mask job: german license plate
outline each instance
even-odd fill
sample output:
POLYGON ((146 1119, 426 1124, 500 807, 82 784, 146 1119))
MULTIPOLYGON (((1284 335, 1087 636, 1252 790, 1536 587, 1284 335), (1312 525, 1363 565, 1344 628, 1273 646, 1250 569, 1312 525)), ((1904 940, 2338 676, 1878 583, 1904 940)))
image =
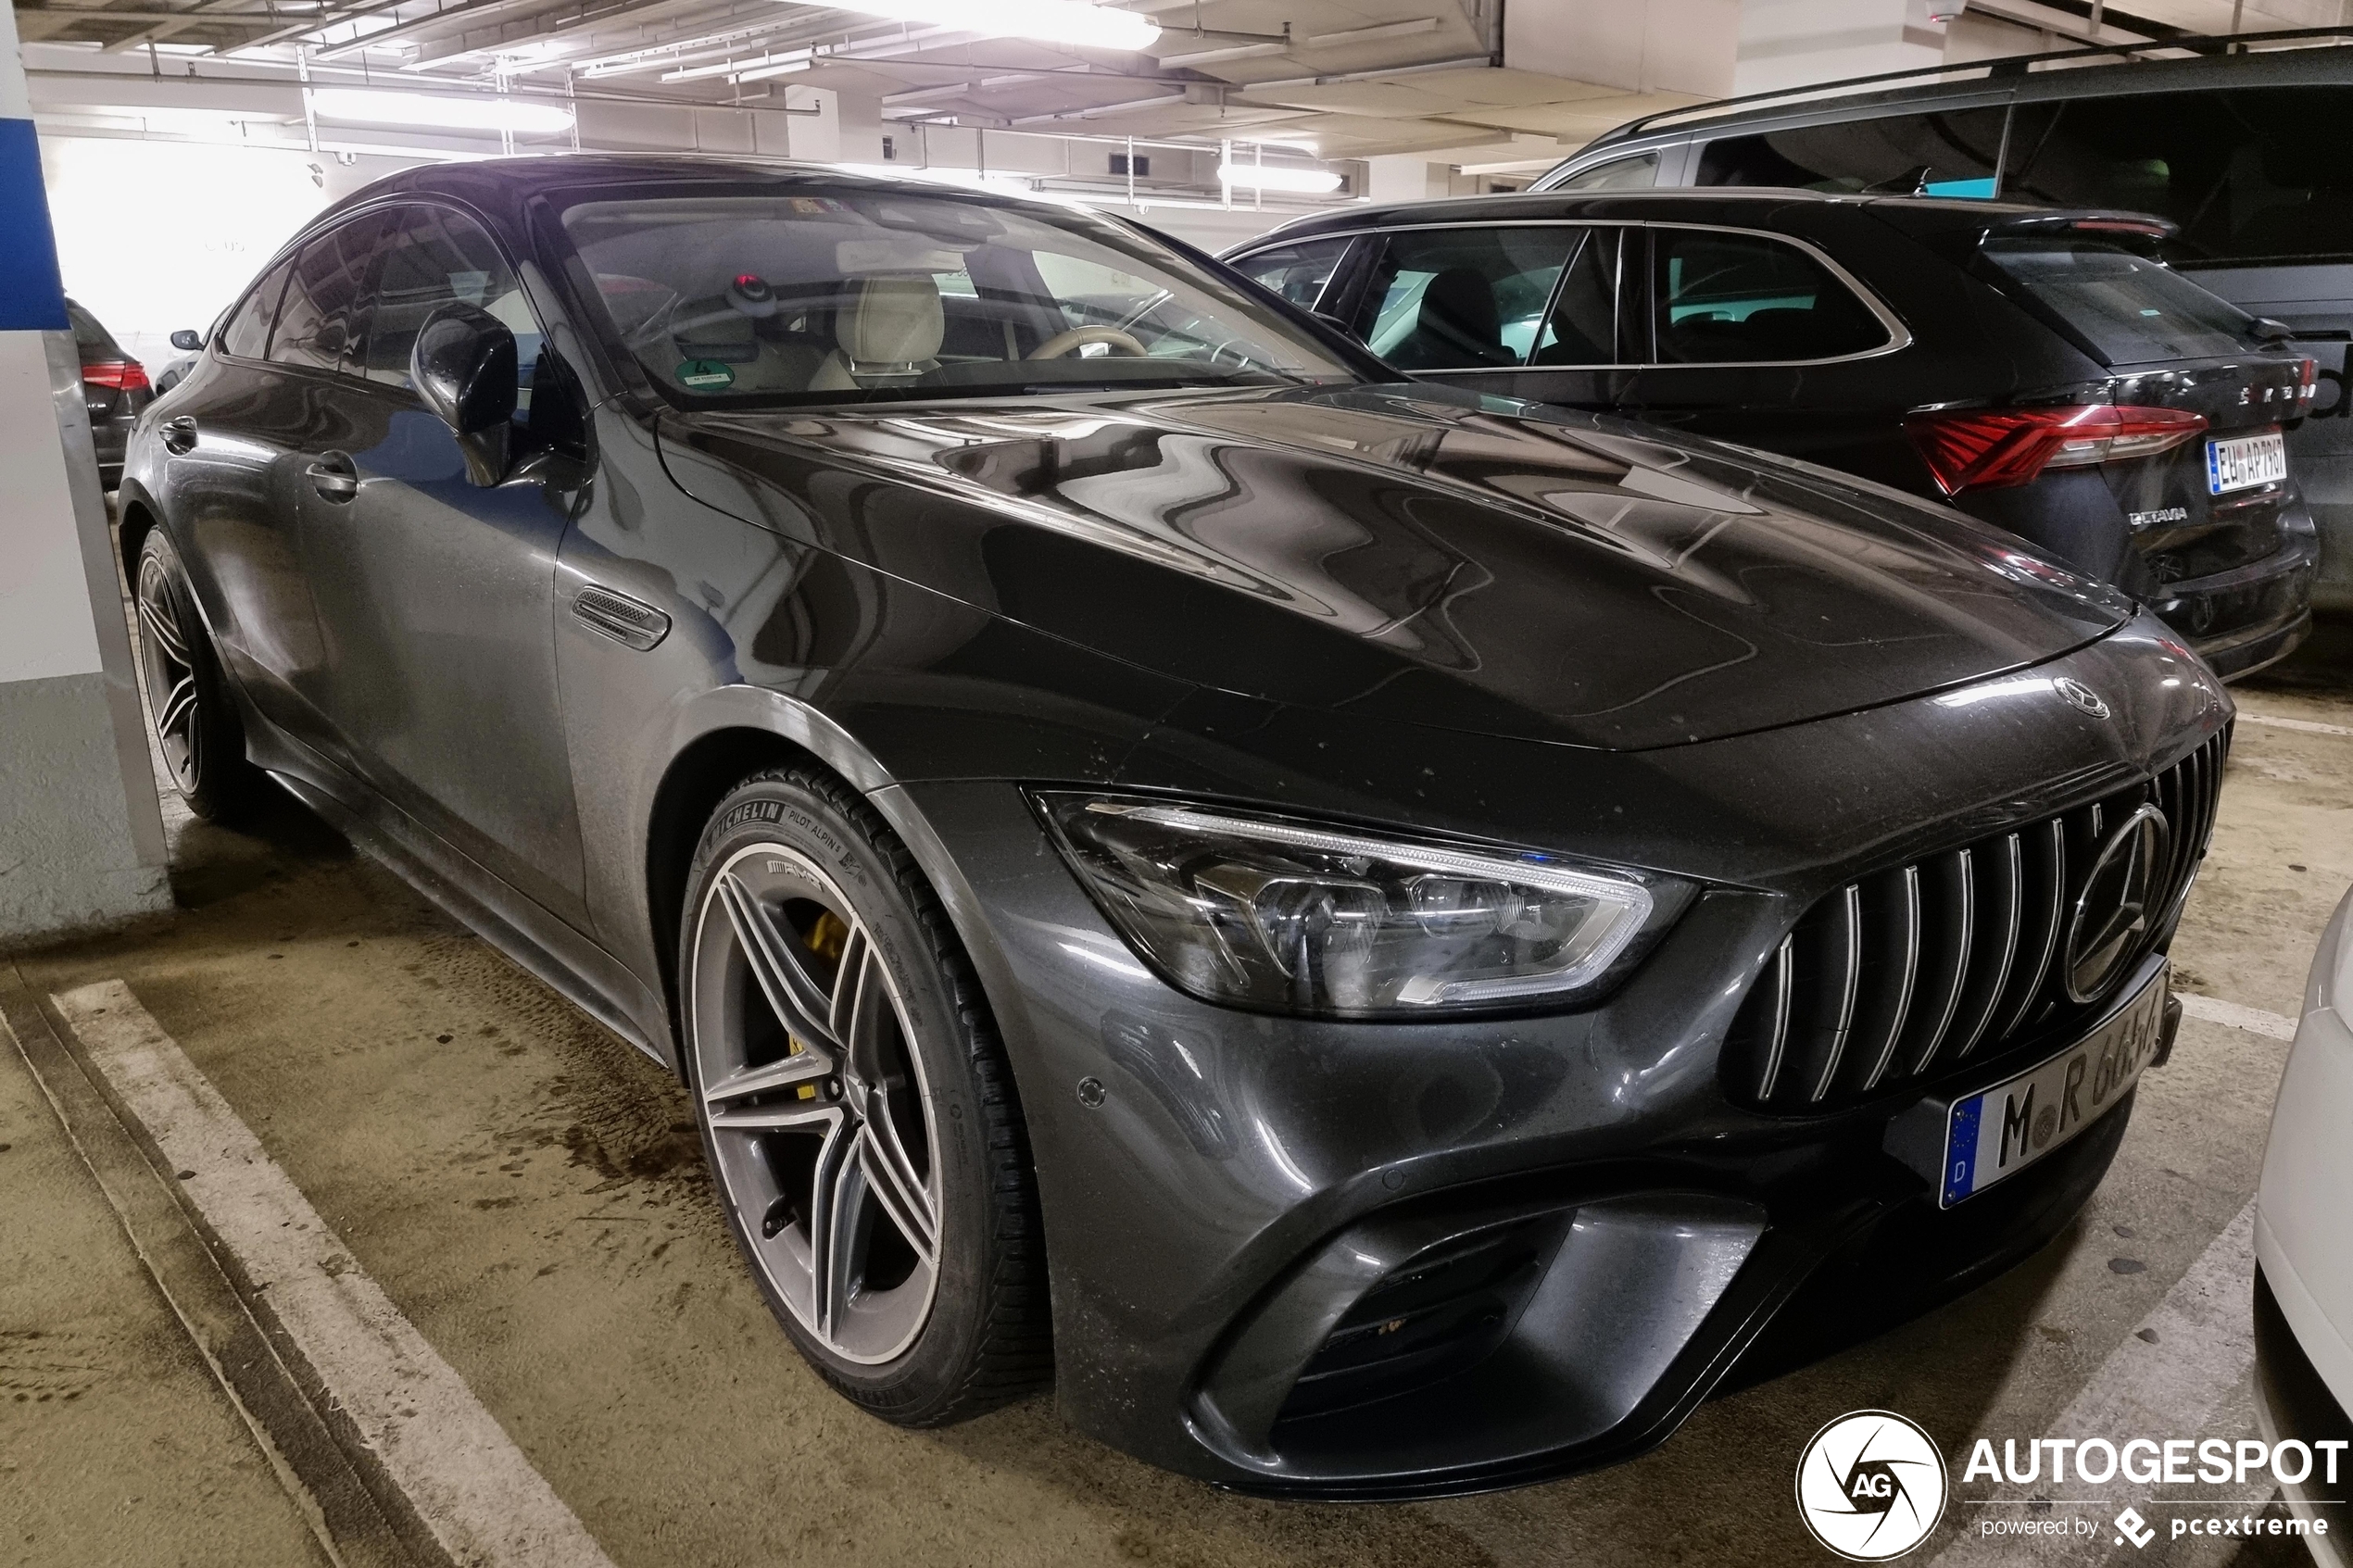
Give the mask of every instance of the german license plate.
POLYGON ((2162 1044, 2168 992, 2167 969, 2160 965, 2135 994, 2082 1041, 2016 1077, 1953 1102, 1947 1114, 1940 1201, 1947 1209, 2040 1160, 2081 1134, 2133 1085, 2162 1044))
POLYGON ((2284 481, 2288 474, 2283 435, 2273 433, 2257 435, 2208 441, 2207 449, 2209 493, 2217 495, 2244 489, 2284 481))

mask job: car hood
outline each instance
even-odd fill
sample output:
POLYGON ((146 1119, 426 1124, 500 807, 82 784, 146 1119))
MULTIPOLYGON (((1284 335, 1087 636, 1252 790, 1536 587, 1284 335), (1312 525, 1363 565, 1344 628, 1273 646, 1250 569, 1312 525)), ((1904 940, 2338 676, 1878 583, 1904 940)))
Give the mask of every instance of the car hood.
POLYGON ((1387 721, 1620 750, 1701 741, 1872 707, 2045 660, 2104 634, 2130 616, 2130 601, 1949 510, 1788 460, 1602 418, 1417 386, 1101 395, 1005 405, 872 405, 850 409, 662 416, 661 452, 674 482, 706 503, 1088 648, 1199 685, 1387 721))

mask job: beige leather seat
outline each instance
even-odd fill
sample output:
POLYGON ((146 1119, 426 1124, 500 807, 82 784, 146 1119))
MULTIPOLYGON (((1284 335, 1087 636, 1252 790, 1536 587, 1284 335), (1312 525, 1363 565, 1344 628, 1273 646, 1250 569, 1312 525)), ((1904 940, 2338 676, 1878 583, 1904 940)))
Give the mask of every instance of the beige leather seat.
POLYGON ((944 332, 942 307, 937 284, 927 276, 868 278, 857 284, 849 303, 838 311, 836 325, 837 348, 820 365, 808 385, 812 391, 848 390, 912 379, 935 369, 944 332))

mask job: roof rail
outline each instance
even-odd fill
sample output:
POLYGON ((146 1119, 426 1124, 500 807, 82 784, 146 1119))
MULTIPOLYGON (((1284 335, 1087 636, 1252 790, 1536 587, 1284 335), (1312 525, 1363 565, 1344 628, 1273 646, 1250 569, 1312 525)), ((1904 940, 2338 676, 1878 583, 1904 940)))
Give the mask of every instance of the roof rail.
POLYGON ((1752 107, 1780 100, 1793 101, 1869 85, 1939 79, 1963 72, 1982 72, 1987 79, 2024 74, 2034 64, 2106 56, 2131 56, 2160 50, 2182 51, 2196 55, 2233 54, 2245 51, 2247 45, 2334 38, 2353 44, 2353 28, 2330 27, 2223 35, 2189 35, 2042 52, 1860 76, 1832 82, 1733 96, 1658 111, 1637 118, 1601 134, 1588 147, 1629 138, 1662 122, 1691 117, 1708 117, 1737 107, 1752 107))

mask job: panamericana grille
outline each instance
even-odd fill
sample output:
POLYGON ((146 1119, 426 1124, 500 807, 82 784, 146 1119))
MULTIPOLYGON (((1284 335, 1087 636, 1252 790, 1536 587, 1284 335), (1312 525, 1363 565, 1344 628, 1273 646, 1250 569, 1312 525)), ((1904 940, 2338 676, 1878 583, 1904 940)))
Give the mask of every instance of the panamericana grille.
POLYGON ((2162 809, 2171 833, 2142 952, 2162 938, 2208 844, 2230 737, 2227 728, 2153 780, 2070 811, 1849 884, 1809 909, 1768 960, 1736 1017, 1724 1058, 1727 1090, 1737 1099, 1766 1110, 1801 1113, 1830 1110, 1897 1088, 1963 1062, 1997 1056, 2007 1044, 2095 1010, 2106 998, 2078 1004, 2070 997, 2060 974, 2067 925, 2105 837, 2145 802, 2162 809))

